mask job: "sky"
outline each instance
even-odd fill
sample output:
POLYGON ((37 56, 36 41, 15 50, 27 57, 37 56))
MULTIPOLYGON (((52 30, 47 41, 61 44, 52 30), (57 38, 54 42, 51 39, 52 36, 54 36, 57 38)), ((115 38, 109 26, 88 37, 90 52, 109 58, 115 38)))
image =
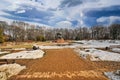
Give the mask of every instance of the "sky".
POLYGON ((120 23, 120 0, 0 0, 0 20, 9 22, 14 21, 14 20, 27 22, 33 24, 38 24, 42 26, 46 26, 60 28, 65 28, 82 27, 88 27, 96 25, 104 25, 106 26, 115 23, 120 23))

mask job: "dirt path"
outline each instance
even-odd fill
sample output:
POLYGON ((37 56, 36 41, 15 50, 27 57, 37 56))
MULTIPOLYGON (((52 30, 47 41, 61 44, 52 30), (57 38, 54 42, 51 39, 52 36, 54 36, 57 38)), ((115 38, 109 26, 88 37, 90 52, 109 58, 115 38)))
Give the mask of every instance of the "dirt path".
POLYGON ((108 80, 105 77, 101 72, 98 72, 98 68, 96 67, 94 63, 90 62, 91 61, 84 60, 78 56, 76 54, 73 50, 74 49, 60 49, 56 50, 45 50, 46 53, 44 57, 40 59, 34 60, 18 60, 17 63, 24 65, 28 66, 27 67, 27 69, 23 71, 18 75, 12 77, 8 80, 108 80))

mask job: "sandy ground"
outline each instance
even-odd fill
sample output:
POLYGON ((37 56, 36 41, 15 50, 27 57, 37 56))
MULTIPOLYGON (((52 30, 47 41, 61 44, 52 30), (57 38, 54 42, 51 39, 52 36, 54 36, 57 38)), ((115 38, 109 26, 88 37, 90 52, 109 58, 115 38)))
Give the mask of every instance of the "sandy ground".
POLYGON ((22 71, 19 75, 14 76, 9 79, 10 80, 108 80, 103 74, 103 72, 107 71, 111 71, 120 69, 120 63, 118 62, 90 62, 92 61, 82 59, 82 58, 75 53, 73 49, 58 49, 54 50, 44 50, 46 53, 44 57, 40 59, 32 60, 16 60, 16 62, 22 65, 26 65, 27 69, 22 71))

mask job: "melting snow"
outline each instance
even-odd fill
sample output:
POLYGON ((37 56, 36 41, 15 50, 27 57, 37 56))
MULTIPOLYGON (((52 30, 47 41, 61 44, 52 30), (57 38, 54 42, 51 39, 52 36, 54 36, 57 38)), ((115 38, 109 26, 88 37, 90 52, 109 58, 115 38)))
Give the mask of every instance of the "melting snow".
POLYGON ((113 46, 120 46, 120 41, 118 40, 87 40, 89 41, 85 40, 80 40, 82 41, 76 41, 74 42, 79 44, 83 45, 79 47, 88 48, 103 48, 113 46))
POLYGON ((92 61, 120 61, 120 54, 111 52, 103 51, 104 50, 99 50, 92 48, 93 49, 88 49, 82 50, 78 49, 75 51, 80 52, 78 53, 82 56, 80 57, 86 58, 86 56, 90 55, 91 56, 90 59, 92 61))
POLYGON ((39 46, 40 49, 57 49, 70 48, 75 48, 75 46, 39 46))
POLYGON ((120 53, 120 48, 112 48, 111 50, 114 52, 116 52, 120 53))
POLYGON ((111 80, 120 80, 120 70, 115 71, 117 72, 105 72, 104 74, 111 80))
MULTIPOLYGON (((75 41, 70 45, 59 46, 55 45, 51 46, 39 46, 40 49, 56 49, 69 48, 79 48, 77 47, 82 48, 104 48, 112 46, 120 46, 120 43, 119 45, 120 41, 110 40, 87 40, 89 41, 85 40, 80 40, 82 41, 75 41)), ((63 42, 62 44, 64 44, 63 42)), ((65 44, 66 44, 66 43, 65 42, 65 44)))
POLYGON ((5 65, 1 65, 0 68, 0 80, 6 80, 10 77, 14 75, 16 75, 21 71, 24 69, 26 69, 26 67, 24 66, 22 66, 18 64, 3 64, 5 65))
POLYGON ((35 50, 31 51, 23 51, 15 53, 10 54, 0 57, 0 59, 35 59, 43 57, 44 53, 42 50, 35 50))
POLYGON ((10 52, 5 51, 4 52, 0 52, 0 54, 5 54, 10 52))

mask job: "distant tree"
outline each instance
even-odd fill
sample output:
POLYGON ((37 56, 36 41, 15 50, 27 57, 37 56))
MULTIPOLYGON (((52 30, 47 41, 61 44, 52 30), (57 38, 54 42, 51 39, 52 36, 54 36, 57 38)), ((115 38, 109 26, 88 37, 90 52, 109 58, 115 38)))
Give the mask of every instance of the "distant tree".
POLYGON ((4 30, 0 28, 0 43, 3 43, 4 41, 3 31, 4 30))
POLYGON ((75 40, 92 39, 98 39, 96 40, 103 39, 119 39, 120 41, 120 24, 113 24, 109 26, 97 25, 98 26, 88 27, 79 27, 70 29, 64 28, 46 28, 45 26, 31 25, 27 23, 18 21, 13 21, 13 23, 9 25, 8 23, 4 21, 0 21, 0 43, 4 42, 4 38, 6 38, 6 41, 17 41, 15 42, 22 41, 38 41, 51 40, 55 40, 56 38, 56 33, 62 33, 62 37, 66 40, 75 40))
POLYGON ((119 39, 120 35, 120 24, 113 24, 109 27, 110 31, 110 34, 112 39, 119 39))
POLYGON ((46 41, 44 36, 40 35, 41 36, 37 36, 36 39, 38 41, 46 41))

